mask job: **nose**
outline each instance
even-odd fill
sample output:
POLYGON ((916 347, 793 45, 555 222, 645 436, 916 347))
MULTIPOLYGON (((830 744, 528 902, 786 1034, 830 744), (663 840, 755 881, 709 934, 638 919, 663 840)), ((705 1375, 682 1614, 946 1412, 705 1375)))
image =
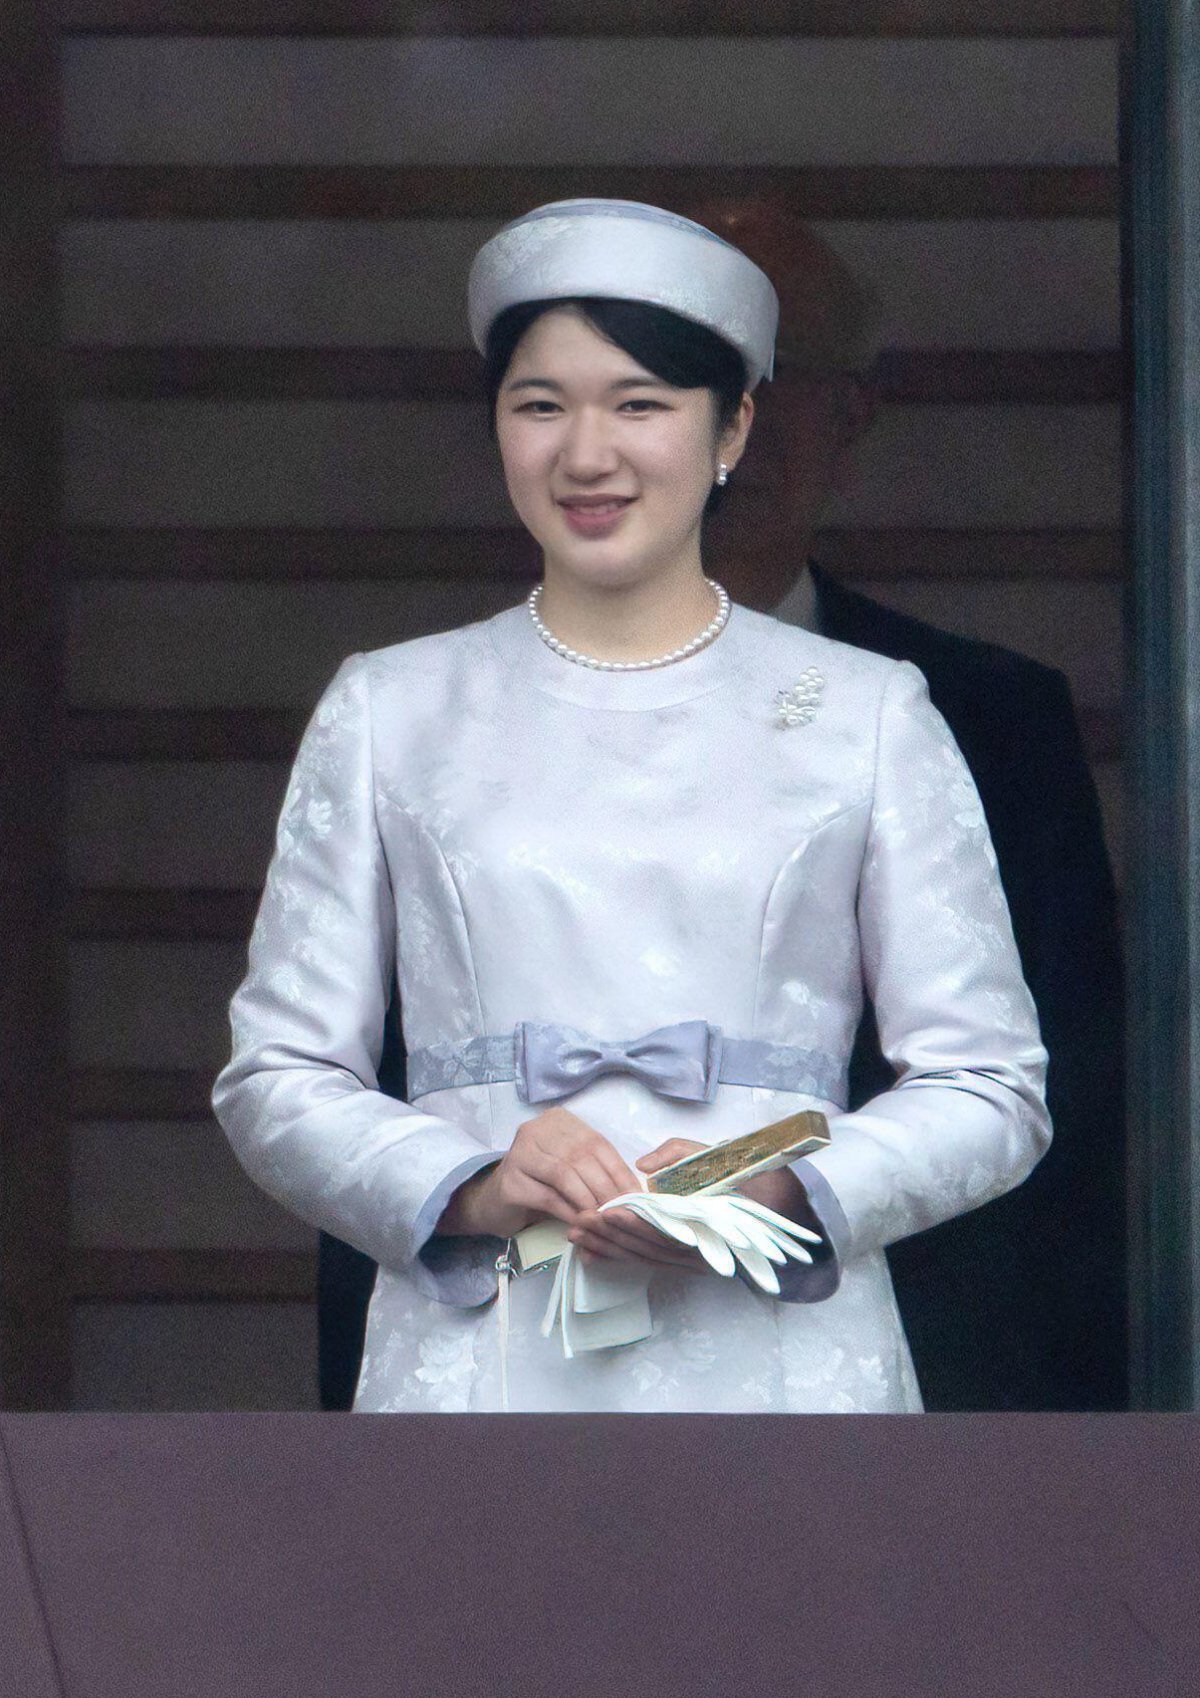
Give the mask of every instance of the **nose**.
POLYGON ((580 408, 570 417, 561 443, 560 461, 563 472, 576 481, 585 482, 609 475, 617 466, 619 459, 608 423, 601 409, 580 408))

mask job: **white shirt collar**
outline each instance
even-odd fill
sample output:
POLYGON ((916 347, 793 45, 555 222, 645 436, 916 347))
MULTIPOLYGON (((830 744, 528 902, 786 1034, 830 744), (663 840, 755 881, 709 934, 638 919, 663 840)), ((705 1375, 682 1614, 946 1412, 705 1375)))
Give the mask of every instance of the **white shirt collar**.
POLYGON ((818 627, 815 587, 807 561, 802 567, 793 585, 772 610, 772 616, 786 623, 816 632, 818 627))

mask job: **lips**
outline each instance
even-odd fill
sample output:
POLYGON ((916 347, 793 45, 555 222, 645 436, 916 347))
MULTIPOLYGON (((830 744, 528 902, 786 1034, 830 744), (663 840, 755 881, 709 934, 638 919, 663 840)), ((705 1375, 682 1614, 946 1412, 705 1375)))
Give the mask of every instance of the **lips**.
POLYGON ((569 498, 562 500, 558 503, 572 512, 595 513, 607 513, 620 510, 629 505, 634 498, 614 497, 604 498, 569 498))
POLYGON ((635 498, 603 497, 581 500, 568 499, 559 502, 568 526, 579 535, 590 536, 601 536, 609 534, 620 524, 625 513, 632 505, 635 498))

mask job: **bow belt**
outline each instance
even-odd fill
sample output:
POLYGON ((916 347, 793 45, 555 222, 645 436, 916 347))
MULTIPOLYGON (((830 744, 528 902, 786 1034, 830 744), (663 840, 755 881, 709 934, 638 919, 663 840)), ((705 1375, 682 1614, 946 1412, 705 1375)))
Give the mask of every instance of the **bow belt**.
POLYGON ((842 1105, 846 1089, 846 1066, 828 1053, 755 1038, 731 1038, 711 1022, 695 1019, 662 1026, 635 1038, 606 1040, 564 1024, 520 1021, 512 1032, 415 1048, 407 1057, 408 1099, 414 1100, 433 1091, 477 1084, 515 1082, 518 1097, 525 1103, 538 1103, 574 1093, 602 1074, 627 1073, 662 1095, 686 1101, 713 1102, 719 1083, 772 1088, 842 1105))

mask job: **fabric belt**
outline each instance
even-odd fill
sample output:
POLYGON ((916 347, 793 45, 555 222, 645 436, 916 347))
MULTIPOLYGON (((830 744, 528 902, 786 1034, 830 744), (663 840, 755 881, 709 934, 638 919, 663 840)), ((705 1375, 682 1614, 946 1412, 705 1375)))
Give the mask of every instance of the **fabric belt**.
POLYGON ((629 1040, 605 1040, 571 1026, 520 1021, 512 1033, 486 1035, 416 1048, 407 1055, 407 1094, 410 1101, 435 1091, 482 1084, 515 1082, 521 1101, 540 1102, 571 1094, 604 1073, 628 1072, 664 1095, 699 1101, 712 1101, 718 1083, 791 1092, 844 1106, 846 1095, 846 1065, 831 1054, 763 1039, 729 1037, 718 1027, 704 1021, 684 1021, 629 1040))

